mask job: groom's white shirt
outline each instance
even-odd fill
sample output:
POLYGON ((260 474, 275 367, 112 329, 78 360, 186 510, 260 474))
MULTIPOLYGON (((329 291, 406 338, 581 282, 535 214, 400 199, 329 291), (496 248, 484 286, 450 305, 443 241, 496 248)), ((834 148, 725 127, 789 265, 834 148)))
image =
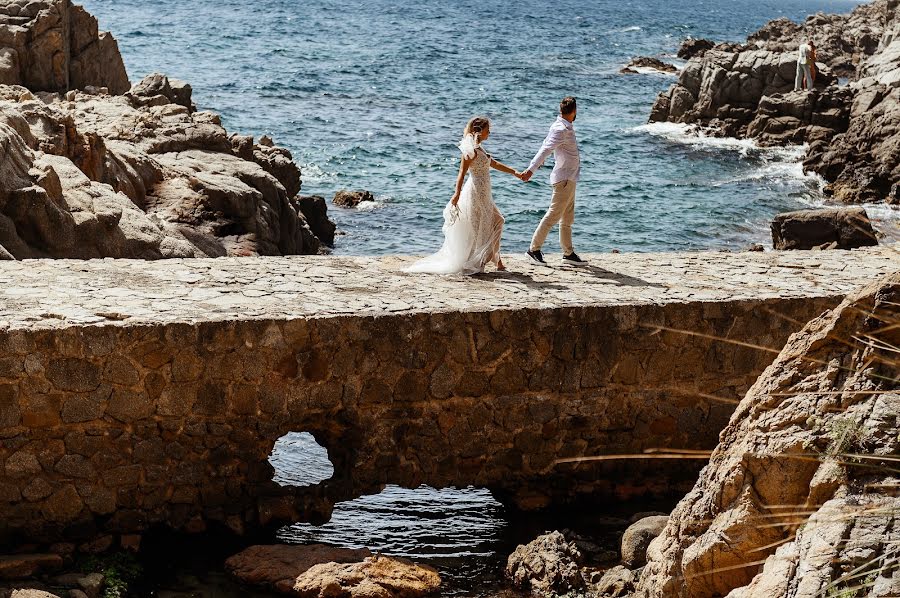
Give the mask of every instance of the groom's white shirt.
POLYGON ((541 147, 528 167, 528 171, 533 173, 542 166, 544 162, 551 153, 555 153, 555 165, 550 178, 551 185, 564 181, 571 180, 577 182, 580 176, 580 157, 573 124, 559 115, 555 122, 551 125, 550 130, 541 147))

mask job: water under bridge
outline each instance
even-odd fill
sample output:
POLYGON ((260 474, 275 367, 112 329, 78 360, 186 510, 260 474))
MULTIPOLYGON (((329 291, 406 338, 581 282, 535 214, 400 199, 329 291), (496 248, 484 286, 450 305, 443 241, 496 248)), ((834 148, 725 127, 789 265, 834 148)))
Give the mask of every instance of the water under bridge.
POLYGON ((900 256, 890 247, 856 251, 628 254, 593 255, 590 267, 541 268, 511 257, 508 271, 465 278, 403 274, 408 257, 231 258, 145 262, 120 260, 3 262, 0 268, 0 541, 52 541, 104 533, 135 533, 157 524, 198 531, 218 522, 240 533, 290 521, 327 519, 335 502, 379 491, 385 484, 488 487, 502 500, 529 509, 579 498, 676 496, 690 487, 702 460, 622 459, 558 462, 590 456, 640 454, 649 449, 698 450, 712 449, 735 404, 782 347, 788 335, 841 300, 848 292, 900 266, 900 256), (334 466, 333 478, 305 488, 275 484, 268 458, 276 441, 289 432, 310 432, 326 450, 334 466))

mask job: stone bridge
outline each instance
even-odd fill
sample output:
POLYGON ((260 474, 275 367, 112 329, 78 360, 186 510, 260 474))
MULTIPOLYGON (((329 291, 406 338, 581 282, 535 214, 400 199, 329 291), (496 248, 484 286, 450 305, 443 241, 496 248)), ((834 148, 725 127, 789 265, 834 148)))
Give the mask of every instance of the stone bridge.
POLYGON ((849 252, 715 253, 595 255, 587 268, 537 268, 511 257, 510 272, 451 279, 401 273, 409 258, 227 258, 187 261, 4 261, 0 267, 0 542, 6 544, 136 533, 158 524, 195 532, 220 523, 241 534, 295 520, 326 520, 335 502, 378 491, 386 484, 488 487, 501 499, 529 509, 581 497, 677 496, 691 485, 702 461, 685 459, 618 459, 558 463, 584 456, 638 454, 648 449, 711 449, 737 401, 772 359, 791 332, 836 303, 850 290, 898 267, 896 249, 880 248, 849 252), (308 487, 281 487, 267 459, 277 439, 288 433, 306 431, 326 448, 336 471, 330 480, 308 487))

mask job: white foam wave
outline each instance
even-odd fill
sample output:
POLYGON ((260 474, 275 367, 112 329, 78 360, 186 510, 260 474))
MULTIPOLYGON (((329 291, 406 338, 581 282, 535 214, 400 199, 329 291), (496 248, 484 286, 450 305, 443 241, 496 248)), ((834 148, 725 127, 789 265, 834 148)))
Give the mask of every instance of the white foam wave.
POLYGON ((670 141, 684 144, 700 149, 712 149, 737 151, 744 155, 760 149, 756 142, 750 139, 741 139, 725 137, 715 137, 710 135, 699 126, 681 123, 661 122, 655 122, 634 127, 634 131, 647 133, 670 141))
POLYGON ((678 70, 673 72, 668 72, 649 67, 630 66, 629 68, 635 71, 640 74, 654 74, 666 76, 677 77, 679 72, 681 67, 675 65, 678 70))
POLYGON ((303 164, 301 167, 303 182, 315 182, 332 181, 337 179, 338 173, 336 172, 329 172, 314 164, 303 164))
POLYGON ((385 202, 376 199, 375 201, 363 201, 356 205, 355 208, 358 211, 366 212, 371 211, 384 207, 385 202))
POLYGON ((626 27, 608 30, 601 33, 601 35, 609 35, 613 34, 634 32, 641 31, 642 27, 635 25, 626 27))

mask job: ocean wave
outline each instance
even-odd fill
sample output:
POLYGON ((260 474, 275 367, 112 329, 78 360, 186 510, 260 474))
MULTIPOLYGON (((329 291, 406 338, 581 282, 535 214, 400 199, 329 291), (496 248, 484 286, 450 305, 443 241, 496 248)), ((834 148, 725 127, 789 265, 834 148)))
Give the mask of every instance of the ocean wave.
POLYGON ((752 139, 741 139, 730 137, 715 137, 699 126, 681 123, 655 122, 634 127, 631 131, 645 133, 674 142, 690 146, 697 149, 708 150, 735 151, 744 157, 762 157, 783 162, 799 162, 805 153, 807 146, 801 145, 782 147, 761 147, 752 139))
POLYGON ((301 165, 302 178, 303 182, 314 182, 333 181, 337 179, 338 173, 333 171, 329 172, 324 170, 316 164, 309 163, 301 165))
POLYGON ((679 70, 674 72, 667 72, 663 71, 653 68, 649 67, 629 66, 629 68, 635 71, 640 74, 648 74, 665 76, 670 77, 678 77, 681 67, 677 65, 673 65, 679 70))
POLYGON ((363 201, 356 205, 354 209, 358 211, 364 212, 373 211, 383 207, 386 205, 386 202, 380 199, 376 199, 375 201, 363 201))
POLYGON ((641 31, 643 27, 634 25, 632 26, 626 26, 628 27, 614 29, 603 32, 602 34, 605 35, 620 33, 625 33, 641 31))

